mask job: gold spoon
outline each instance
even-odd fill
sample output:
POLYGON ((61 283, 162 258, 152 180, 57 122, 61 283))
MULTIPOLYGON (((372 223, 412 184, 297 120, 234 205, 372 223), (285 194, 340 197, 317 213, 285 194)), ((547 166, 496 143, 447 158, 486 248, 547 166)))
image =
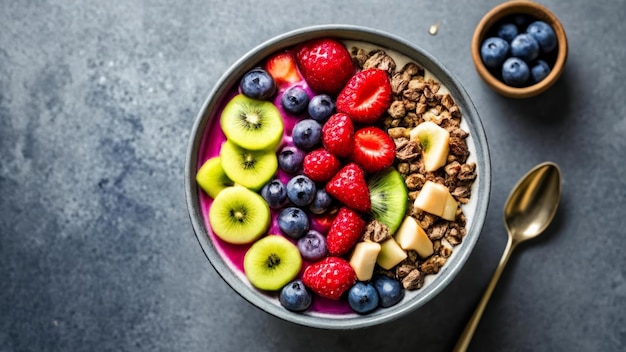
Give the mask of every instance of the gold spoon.
POLYGON ((531 169, 516 185, 508 197, 504 210, 504 221, 508 234, 508 239, 506 247, 498 265, 477 307, 453 350, 456 352, 466 351, 493 291, 513 251, 519 243, 535 237, 542 233, 552 221, 557 209, 561 194, 561 178, 559 166, 551 162, 544 162, 531 169))

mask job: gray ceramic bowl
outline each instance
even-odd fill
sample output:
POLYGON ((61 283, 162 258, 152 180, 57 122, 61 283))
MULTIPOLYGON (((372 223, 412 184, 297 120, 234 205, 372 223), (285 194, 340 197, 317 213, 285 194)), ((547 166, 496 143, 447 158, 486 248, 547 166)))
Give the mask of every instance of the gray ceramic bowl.
POLYGON ((383 32, 361 27, 341 25, 326 25, 300 29, 278 36, 256 47, 232 65, 218 81, 199 112, 191 134, 185 169, 185 188, 188 210, 196 237, 208 260, 223 279, 235 292, 257 307, 279 318, 305 326, 328 329, 354 329, 383 323, 411 313, 441 292, 453 279, 460 270, 471 253, 479 237, 487 211, 490 191, 490 161, 486 138, 483 127, 476 110, 468 95, 451 73, 433 57, 412 43, 383 32), (471 201, 462 207, 467 218, 467 234, 462 243, 456 247, 453 253, 438 274, 427 276, 423 287, 415 291, 408 291, 401 302, 389 308, 381 308, 367 315, 350 314, 334 315, 323 313, 296 313, 288 311, 279 304, 277 297, 254 289, 247 281, 241 270, 222 256, 223 244, 217 244, 206 219, 206 206, 201 203, 202 194, 195 181, 195 175, 201 162, 203 143, 213 135, 221 133, 212 129, 218 117, 216 113, 225 98, 237 85, 241 76, 272 53, 318 37, 332 37, 342 40, 367 42, 380 47, 403 54, 426 69, 449 90, 463 114, 462 127, 469 131, 468 144, 471 152, 470 159, 476 162, 478 176, 473 186, 471 201))

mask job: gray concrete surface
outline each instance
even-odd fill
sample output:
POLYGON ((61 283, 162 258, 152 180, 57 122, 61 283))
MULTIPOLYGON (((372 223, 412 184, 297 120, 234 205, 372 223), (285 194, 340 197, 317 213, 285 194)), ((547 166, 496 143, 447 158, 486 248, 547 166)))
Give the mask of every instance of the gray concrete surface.
POLYGON ((626 234, 624 228, 626 192, 626 109, 625 28, 626 7, 622 1, 543 1, 562 21, 569 37, 570 53, 565 72, 557 85, 540 97, 517 102, 495 94, 478 78, 469 56, 470 35, 483 14, 501 1, 285 1, 141 1, 81 2, 57 0, 21 1, 2 0, 0 18, 0 351, 450 351, 496 266, 506 242, 501 210, 511 187, 532 166, 548 159, 560 164, 563 175, 563 198, 556 220, 543 238, 519 248, 504 274, 471 345, 471 351, 622 351, 626 349, 626 234), (183 189, 183 167, 190 130, 200 106, 222 72, 248 50, 278 34, 304 26, 331 23, 357 24, 386 31, 416 43, 441 60, 465 86, 483 119, 492 155, 493 179, 490 208, 482 235, 465 268, 441 295, 407 317, 379 327, 343 332, 309 329, 281 321, 253 307, 230 290, 206 260, 194 236, 187 214, 183 189), (428 27, 439 21, 439 34, 428 35, 428 27))

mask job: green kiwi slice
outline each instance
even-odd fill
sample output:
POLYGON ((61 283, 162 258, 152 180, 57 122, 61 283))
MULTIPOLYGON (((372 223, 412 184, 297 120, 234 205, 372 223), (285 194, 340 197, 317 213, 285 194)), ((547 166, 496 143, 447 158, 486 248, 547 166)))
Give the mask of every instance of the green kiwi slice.
POLYGON ((196 180, 198 184, 211 198, 215 198, 219 193, 220 191, 229 186, 233 186, 234 182, 226 175, 221 165, 221 157, 217 156, 206 160, 196 173, 196 180))
POLYGON ((295 278, 300 271, 302 264, 302 258, 296 245, 280 235, 269 235, 259 240, 252 245, 246 253, 244 257, 244 271, 246 276, 252 285, 263 290, 274 291, 279 290, 295 278))
POLYGON ((284 126, 281 114, 272 102, 253 99, 241 94, 239 94, 230 100, 224 108, 221 115, 220 122, 221 127, 228 140, 229 140, 243 148, 250 150, 274 149, 280 142, 283 136, 284 126))
POLYGON ((236 183, 256 191, 260 190, 273 176, 276 172, 278 168, 278 163, 276 153, 272 150, 250 150, 242 148, 228 139, 222 146, 220 153, 221 161, 221 165, 227 177, 236 183))
POLYGON ((209 210, 209 221, 212 229, 216 236, 229 243, 236 244, 245 244, 250 243, 256 240, 266 233, 271 221, 270 211, 269 207, 265 201, 259 194, 241 186, 232 186, 223 189, 215 198, 209 210))
POLYGON ((392 234, 395 233, 402 222, 406 214, 408 199, 408 192, 403 177, 394 167, 390 167, 372 176, 368 181, 368 188, 370 193, 371 207, 371 213, 374 218, 387 226, 392 234))

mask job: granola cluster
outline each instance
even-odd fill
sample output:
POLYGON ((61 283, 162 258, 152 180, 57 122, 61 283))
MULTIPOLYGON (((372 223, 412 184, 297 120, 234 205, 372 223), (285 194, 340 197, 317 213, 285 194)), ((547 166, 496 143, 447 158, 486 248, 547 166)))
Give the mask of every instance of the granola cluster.
MULTIPOLYGON (((467 203, 471 195, 471 187, 476 177, 476 164, 468 161, 469 151, 466 139, 469 133, 460 127, 462 115, 461 110, 449 93, 443 91, 439 82, 425 76, 425 70, 411 61, 398 70, 392 57, 379 49, 368 52, 360 48, 351 48, 354 63, 361 69, 374 68, 384 69, 390 74, 393 100, 383 120, 383 126, 395 142, 396 148, 395 166, 404 178, 412 204, 425 182, 429 180, 445 185, 456 200, 461 204, 467 203), (434 172, 425 172, 420 145, 409 138, 409 131, 424 121, 432 121, 447 130, 450 135, 449 145, 450 149, 446 164, 434 172)), ((407 215, 414 217, 433 243, 434 253, 427 258, 421 258, 415 251, 409 250, 407 258, 391 270, 377 269, 377 273, 389 276, 401 281, 406 290, 415 290, 422 287, 426 275, 437 274, 457 245, 461 243, 466 233, 466 218, 461 207, 458 207, 455 220, 449 221, 410 206, 407 215)), ((389 233, 383 229, 384 225, 373 222, 368 225, 368 229, 364 237, 375 242, 379 242, 389 237, 389 233)))

